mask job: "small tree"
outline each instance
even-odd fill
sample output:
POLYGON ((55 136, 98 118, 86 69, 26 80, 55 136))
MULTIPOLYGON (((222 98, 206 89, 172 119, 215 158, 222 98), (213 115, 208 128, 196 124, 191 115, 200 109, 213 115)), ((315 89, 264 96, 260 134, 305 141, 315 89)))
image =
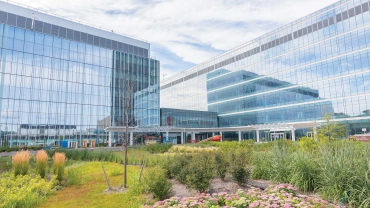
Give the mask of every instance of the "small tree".
POLYGON ((329 114, 325 113, 324 116, 325 121, 326 121, 324 125, 320 126, 322 127, 317 130, 317 134, 316 137, 320 142, 325 141, 333 141, 337 139, 344 138, 346 135, 346 126, 338 122, 333 122, 329 114))
POLYGON ((124 148, 124 185, 123 183, 124 188, 127 188, 127 160, 128 140, 128 129, 129 127, 134 125, 135 123, 135 114, 139 113, 142 109, 138 109, 134 104, 133 93, 134 95, 134 82, 132 81, 127 80, 127 83, 124 88, 124 91, 122 99, 122 105, 124 110, 123 123, 124 127, 125 127, 124 148))

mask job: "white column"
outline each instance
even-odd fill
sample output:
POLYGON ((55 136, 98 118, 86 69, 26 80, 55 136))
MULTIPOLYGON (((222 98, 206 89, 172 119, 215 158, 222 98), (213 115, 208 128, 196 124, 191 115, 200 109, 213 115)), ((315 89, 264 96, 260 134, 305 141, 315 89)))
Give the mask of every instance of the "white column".
POLYGON ((241 131, 238 131, 238 140, 240 143, 241 139, 241 131))
POLYGON ((168 142, 169 138, 169 134, 167 130, 166 135, 166 139, 168 142))
POLYGON ((195 132, 191 132, 191 140, 193 144, 195 141, 195 132))
POLYGON ((293 141, 297 140, 295 138, 295 128, 293 128, 292 127, 291 132, 292 141, 293 141))
POLYGON ((130 132, 130 146, 133 146, 134 141, 133 138, 133 132, 130 132))
POLYGON ((314 138, 315 136, 316 138, 317 132, 317 131, 316 127, 313 127, 314 138))
POLYGON ((220 141, 222 142, 223 140, 223 133, 224 132, 220 131, 221 139, 220 141))
POLYGON ((215 132, 212 132, 212 137, 215 136, 215 132))
POLYGON ((181 144, 184 144, 184 132, 181 132, 181 144))
MULTIPOLYGON (((111 147, 112 139, 112 132, 109 132, 108 142, 108 146, 111 147)), ((81 145, 82 147, 82 144, 81 145)))
POLYGON ((259 134, 259 130, 257 128, 256 133, 257 142, 260 142, 259 134))

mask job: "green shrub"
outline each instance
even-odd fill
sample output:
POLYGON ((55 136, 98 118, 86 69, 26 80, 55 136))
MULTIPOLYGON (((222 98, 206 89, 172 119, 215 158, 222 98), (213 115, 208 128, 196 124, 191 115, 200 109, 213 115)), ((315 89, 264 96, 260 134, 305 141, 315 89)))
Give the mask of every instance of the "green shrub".
POLYGON ((158 167, 152 167, 154 168, 150 168, 146 169, 146 173, 144 175, 144 182, 146 185, 147 190, 151 193, 157 198, 161 200, 167 198, 169 194, 170 190, 172 186, 172 183, 168 181, 164 170, 158 167))
POLYGON ((299 141, 300 147, 304 150, 309 152, 314 151, 316 150, 318 146, 318 142, 316 142, 314 138, 306 137, 302 137, 299 141))
POLYGON ((230 168, 230 173, 232 174, 233 180, 234 180, 239 184, 245 184, 249 178, 250 175, 250 171, 248 167, 247 169, 247 164, 249 164, 250 156, 250 152, 246 151, 242 149, 238 149, 233 151, 230 156, 231 167, 230 168))
POLYGON ((192 188, 200 192, 204 192, 208 189, 210 185, 210 181, 212 180, 213 176, 213 158, 211 154, 206 152, 201 152, 203 153, 199 153, 195 154, 190 163, 189 163, 187 168, 183 168, 187 170, 186 181, 187 185, 192 188))
POLYGON ((246 140, 243 140, 238 143, 239 144, 238 146, 247 150, 248 150, 252 149, 254 144, 254 140, 250 139, 246 140))
POLYGON ((319 168, 317 164, 317 160, 312 153, 301 152, 297 152, 292 155, 291 171, 291 175, 290 182, 292 184, 300 190, 307 192, 310 191, 314 191, 317 187, 318 189, 318 179, 320 172, 319 168))
POLYGON ((44 180, 39 176, 32 177, 29 175, 19 176, 15 176, 10 173, 6 173, 1 175, 0 182, 0 207, 29 208, 35 207, 43 202, 47 197, 55 192, 55 185, 56 183, 55 178, 49 181, 44 180))
POLYGON ((190 162, 193 157, 193 155, 189 154, 181 154, 173 157, 173 160, 170 166, 170 173, 171 177, 174 177, 182 183, 185 183, 186 181, 186 175, 187 175, 186 171, 187 171, 186 167, 190 162))
POLYGON ((222 142, 216 142, 215 145, 216 146, 220 149, 226 151, 232 151, 238 148, 239 146, 239 142, 235 141, 224 141, 222 142))
POLYGON ((214 166, 217 173, 219 177, 220 177, 223 181, 225 177, 230 164, 229 163, 226 152, 220 150, 216 150, 214 154, 214 166))
POLYGON ((238 166, 234 165, 231 169, 231 173, 234 181, 236 181, 239 185, 242 184, 246 184, 249 178, 250 174, 250 169, 242 166, 238 166))
POLYGON ((165 171, 165 174, 167 178, 171 178, 172 177, 171 172, 171 166, 173 162, 173 156, 163 156, 159 159, 158 157, 155 159, 159 160, 158 165, 159 166, 165 171))
POLYGON ((148 145, 143 147, 143 149, 153 154, 156 153, 164 153, 168 151, 172 146, 172 144, 156 144, 152 145, 148 145))

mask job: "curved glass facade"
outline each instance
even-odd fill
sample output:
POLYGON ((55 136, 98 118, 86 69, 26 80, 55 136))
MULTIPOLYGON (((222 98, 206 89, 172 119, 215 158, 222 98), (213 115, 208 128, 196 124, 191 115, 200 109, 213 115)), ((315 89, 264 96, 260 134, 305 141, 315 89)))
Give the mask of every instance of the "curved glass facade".
MULTIPOLYGON (((114 50, 111 45, 97 46, 81 39, 75 40, 67 37, 63 38, 56 35, 39 32, 35 28, 29 29, 10 25, 9 18, 12 14, 8 14, 8 22, 0 24, 0 123, 2 132, 1 139, 3 145, 19 145, 54 144, 64 139, 79 141, 83 139, 94 140, 98 142, 105 142, 107 136, 104 130, 107 126, 122 125, 124 112, 123 105, 124 94, 127 90, 127 83, 130 83, 132 100, 129 114, 131 125, 159 125, 159 61, 147 58, 147 49, 139 50, 131 54, 117 48, 118 42, 114 50)), ((113 41, 95 36, 101 40, 112 43, 113 41)))
POLYGON ((362 133, 362 127, 369 131, 370 71, 370 21, 369 2, 364 0, 353 0, 351 1, 341 1, 296 21, 236 48, 163 81, 161 85, 161 107, 197 111, 204 111, 217 112, 219 121, 218 127, 230 127, 277 123, 290 123, 322 120, 324 112, 333 115, 334 119, 344 118, 348 124, 348 134, 362 133))

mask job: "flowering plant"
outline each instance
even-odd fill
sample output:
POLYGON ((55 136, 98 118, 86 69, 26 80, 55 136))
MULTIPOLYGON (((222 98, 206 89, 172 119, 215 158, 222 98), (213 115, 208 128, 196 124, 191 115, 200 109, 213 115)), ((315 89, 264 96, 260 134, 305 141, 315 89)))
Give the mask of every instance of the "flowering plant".
POLYGON ((178 208, 182 207, 201 208, 229 208, 265 207, 282 207, 286 208, 295 207, 313 207, 318 208, 337 207, 320 198, 297 194, 297 188, 289 184, 280 184, 278 185, 269 187, 263 191, 257 188, 250 189, 246 192, 240 189, 235 194, 229 194, 224 192, 209 194, 203 193, 199 194, 194 197, 186 197, 180 200, 178 197, 174 197, 161 201, 156 202, 153 206, 146 206, 144 207, 163 208, 178 208))

